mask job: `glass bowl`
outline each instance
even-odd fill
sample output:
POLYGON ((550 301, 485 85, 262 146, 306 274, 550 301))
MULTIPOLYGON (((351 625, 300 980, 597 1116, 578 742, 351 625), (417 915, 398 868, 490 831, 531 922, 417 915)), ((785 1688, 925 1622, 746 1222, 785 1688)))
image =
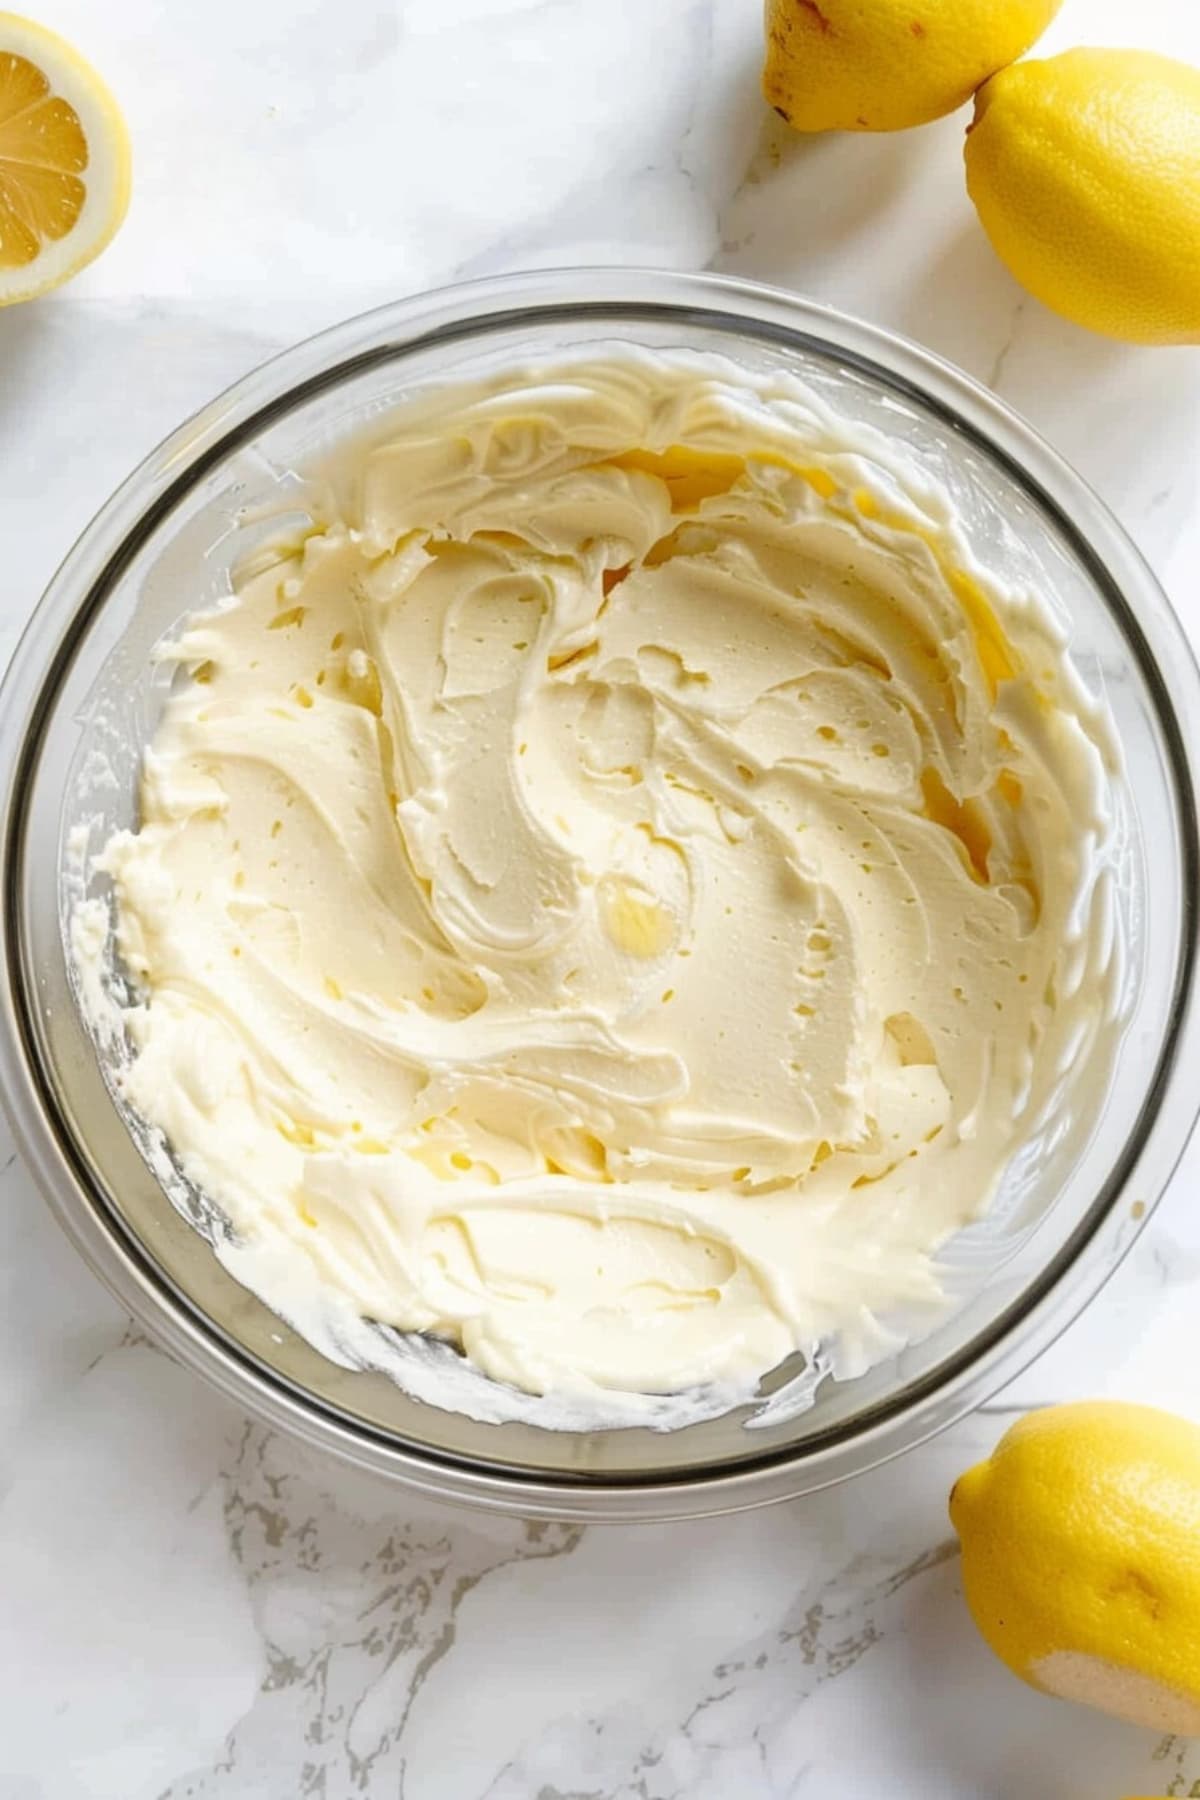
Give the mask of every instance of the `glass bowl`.
POLYGON ((65 560, 17 650, 0 697, 0 754, 4 960, 0 975, 0 1078, 21 1151, 67 1233, 124 1305, 174 1353, 260 1419, 430 1494, 533 1516, 601 1520, 677 1517, 746 1507, 823 1487, 908 1448, 959 1417, 1045 1348, 1097 1291, 1136 1236, 1181 1154, 1197 1108, 1196 908, 1198 895, 1195 745, 1185 729, 1200 717, 1200 683, 1186 639, 1147 566, 1093 493, 1018 417, 961 373, 895 336, 778 291, 720 278, 612 269, 512 276, 417 297, 348 322, 267 363, 183 426, 116 493, 65 560), (1109 704, 1125 757, 1120 895, 1130 1005, 1107 1098, 1083 1128, 1043 1135, 1023 1170, 1019 1205, 1004 1199, 946 1251, 953 1306, 925 1336, 857 1378, 817 1383, 807 1410, 752 1406, 665 1432, 644 1427, 566 1433, 515 1420, 488 1424, 415 1398, 380 1372, 342 1367, 324 1357, 228 1275, 201 1234, 170 1203, 107 1087, 100 1048, 77 1006, 65 944, 70 910, 85 881, 82 853, 134 818, 136 768, 169 680, 149 654, 185 613, 228 592, 230 564, 259 530, 277 533, 282 508, 303 519, 303 470, 320 450, 425 386, 613 341, 723 353, 753 371, 792 370, 845 415, 886 433, 950 492, 977 559, 1040 593, 1065 628, 1083 680, 1109 704))

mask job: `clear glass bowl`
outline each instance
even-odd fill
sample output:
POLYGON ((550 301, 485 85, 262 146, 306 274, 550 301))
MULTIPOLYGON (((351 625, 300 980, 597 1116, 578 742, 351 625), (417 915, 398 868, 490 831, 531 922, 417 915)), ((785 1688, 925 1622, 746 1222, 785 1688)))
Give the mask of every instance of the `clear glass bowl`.
POLYGON ((0 970, 0 1076, 19 1144, 45 1195, 73 1241, 132 1313, 183 1360, 263 1420, 429 1493, 535 1516, 601 1520, 672 1517, 741 1508, 819 1488, 916 1444, 975 1405, 1053 1340, 1113 1271, 1163 1189, 1187 1139, 1197 1106, 1196 908, 1199 891, 1195 785, 1200 686, 1188 643, 1147 566, 1093 493, 1019 418, 958 371, 889 334, 775 290, 713 277, 598 269, 522 275, 423 295, 349 322, 268 363, 183 426, 117 492, 64 562, 17 651, 0 697, 5 962, 0 970), (613 340, 720 352, 755 370, 789 368, 847 415, 887 433, 950 491, 978 559, 1039 591, 1063 622, 1084 681, 1107 697, 1125 751, 1127 834, 1121 897, 1133 999, 1108 1100, 1085 1129, 1047 1135, 1023 1175, 1022 1199, 956 1239, 950 1259, 958 1303, 926 1337, 855 1380, 822 1382, 809 1409, 792 1418, 748 1408, 665 1433, 643 1428, 565 1434, 522 1422, 483 1423, 414 1399, 382 1374, 333 1365, 228 1276, 201 1235, 168 1202, 111 1096, 70 985, 63 933, 80 882, 78 847, 133 819, 137 763, 166 691, 149 653, 187 611, 228 591, 229 567, 261 515, 303 495, 299 472, 324 447, 427 385, 613 340))

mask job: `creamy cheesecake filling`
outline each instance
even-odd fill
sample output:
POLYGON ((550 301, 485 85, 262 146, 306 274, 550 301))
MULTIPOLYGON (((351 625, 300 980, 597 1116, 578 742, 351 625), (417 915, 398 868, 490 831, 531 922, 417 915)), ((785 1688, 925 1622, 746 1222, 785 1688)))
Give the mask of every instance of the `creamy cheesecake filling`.
POLYGON ((108 845, 120 954, 137 988, 125 1093, 249 1245, 280 1246, 363 1317, 451 1338, 483 1372, 531 1391, 669 1393, 707 1382, 743 1382, 837 1334, 863 1363, 879 1352, 889 1314, 938 1302, 937 1246, 986 1207, 1007 1161, 1088 1060, 1110 998, 1109 745, 1104 717, 1084 692, 1048 613, 970 566, 947 505, 783 376, 761 383, 716 360, 627 351, 424 398, 328 465, 326 513, 303 544, 249 569, 227 608, 192 615, 168 652, 181 675, 144 760, 139 828, 108 845))

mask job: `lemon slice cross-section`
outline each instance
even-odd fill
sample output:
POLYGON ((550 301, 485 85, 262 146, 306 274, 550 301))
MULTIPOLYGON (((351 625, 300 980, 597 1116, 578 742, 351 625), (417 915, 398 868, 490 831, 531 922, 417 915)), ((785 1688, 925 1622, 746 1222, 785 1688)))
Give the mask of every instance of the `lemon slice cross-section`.
POLYGON ((0 10, 0 306, 35 296, 70 278, 104 249, 125 217, 130 191, 129 137, 120 110, 102 79, 66 41, 34 22, 0 10))

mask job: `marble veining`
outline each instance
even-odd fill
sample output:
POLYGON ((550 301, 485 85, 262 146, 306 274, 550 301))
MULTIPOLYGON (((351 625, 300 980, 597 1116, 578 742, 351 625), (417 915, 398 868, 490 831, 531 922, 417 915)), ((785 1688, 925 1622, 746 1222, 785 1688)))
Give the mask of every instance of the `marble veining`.
MULTIPOLYGON (((1139 1732, 1026 1692, 988 1655, 966 1618, 944 1498, 953 1479, 1025 1407, 1109 1392, 1199 1412, 1194 1377, 1200 1250, 1195 1146, 1150 1226, 1102 1296, 1060 1342, 980 1413, 902 1461, 830 1493, 749 1516, 667 1527, 576 1530, 439 1509, 328 1463, 247 1421, 136 1332, 61 1237, 0 1130, 0 1800, 858 1800, 864 1793, 928 1800, 1062 1800, 1200 1794, 1200 1748, 1139 1732)), ((967 369, 1030 418, 1117 509, 1200 642, 1200 352, 1133 350, 1084 336, 1025 298, 991 256, 961 188, 961 116, 898 138, 797 139, 757 100, 757 0, 263 0, 166 7, 158 0, 28 0, 28 6, 99 59, 130 113, 138 159, 135 206, 111 251, 61 296, 0 314, 0 662, 74 535, 138 458, 210 395, 295 338, 406 291, 519 266, 606 261, 721 270, 788 286, 908 333, 967 369)), ((1200 18, 1176 0, 1067 0, 1045 43, 1139 43, 1200 61, 1200 18)))

